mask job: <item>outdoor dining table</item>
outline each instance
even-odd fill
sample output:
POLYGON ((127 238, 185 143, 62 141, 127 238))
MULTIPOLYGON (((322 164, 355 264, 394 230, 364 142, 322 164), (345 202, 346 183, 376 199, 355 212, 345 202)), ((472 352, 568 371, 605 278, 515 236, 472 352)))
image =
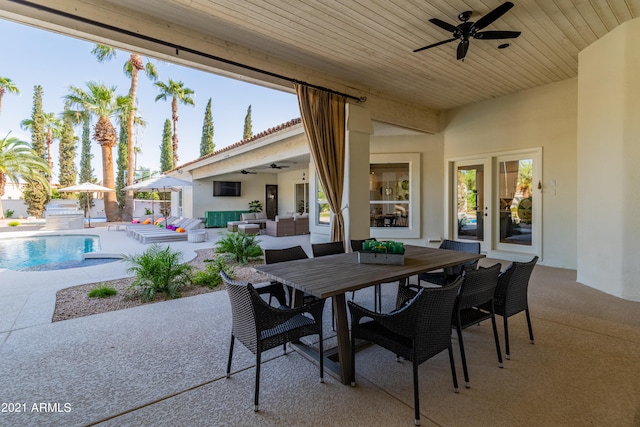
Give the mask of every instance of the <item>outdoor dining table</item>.
POLYGON ((404 280, 416 274, 456 265, 483 258, 483 254, 478 254, 409 245, 405 245, 404 265, 374 264, 358 263, 358 253, 348 253, 256 266, 255 270, 272 279, 294 288, 299 296, 304 292, 319 298, 332 298, 336 327, 338 364, 327 363, 325 366, 330 370, 336 369, 341 381, 345 384, 349 384, 352 370, 350 340, 345 293, 357 290, 381 283, 386 283, 404 280))

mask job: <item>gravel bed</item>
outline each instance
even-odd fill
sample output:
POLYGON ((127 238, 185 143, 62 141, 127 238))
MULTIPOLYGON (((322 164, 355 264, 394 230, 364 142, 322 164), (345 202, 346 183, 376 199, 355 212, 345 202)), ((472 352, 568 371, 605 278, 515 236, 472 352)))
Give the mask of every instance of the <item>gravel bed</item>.
MULTIPOLYGON (((162 294, 157 295, 152 302, 143 302, 140 297, 136 296, 128 288, 133 280, 132 277, 82 285, 66 288, 57 292, 55 309, 52 320, 53 322, 65 320, 134 307, 146 304, 151 304, 167 300, 162 294), (89 291, 100 285, 107 285, 117 289, 117 295, 106 298, 88 298, 89 291)), ((253 270, 252 265, 263 264, 262 260, 250 262, 245 266, 233 263, 235 279, 254 283, 265 282, 265 277, 253 270)), ((207 259, 211 259, 213 255, 213 249, 204 249, 196 251, 198 256, 188 263, 194 267, 194 271, 205 269, 207 259)), ((213 289, 203 286, 192 286, 182 291, 181 298, 188 297, 205 293, 219 291, 225 289, 223 284, 213 289)))

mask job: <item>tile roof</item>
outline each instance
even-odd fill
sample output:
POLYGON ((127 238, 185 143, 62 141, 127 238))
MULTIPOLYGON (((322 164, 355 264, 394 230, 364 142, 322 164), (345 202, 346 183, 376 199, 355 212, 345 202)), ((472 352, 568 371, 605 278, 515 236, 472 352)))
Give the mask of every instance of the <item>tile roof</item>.
POLYGON ((301 118, 296 118, 261 132, 250 137, 234 143, 215 151, 211 153, 175 167, 165 173, 168 173, 203 160, 233 149, 239 147, 243 146, 278 132, 297 125, 301 123, 301 118))

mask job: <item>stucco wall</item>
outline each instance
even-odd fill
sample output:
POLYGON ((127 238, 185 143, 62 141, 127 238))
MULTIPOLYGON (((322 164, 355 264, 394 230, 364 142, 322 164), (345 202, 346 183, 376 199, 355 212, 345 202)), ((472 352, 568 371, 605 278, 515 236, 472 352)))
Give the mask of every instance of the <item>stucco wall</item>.
POLYGON ((611 294, 633 300, 640 300, 640 264, 637 260, 640 229, 637 224, 640 205, 636 187, 640 177, 638 162, 640 158, 640 105, 637 100, 640 92, 640 54, 637 47, 637 41, 640 37, 640 19, 635 19, 619 26, 580 53, 579 60, 578 161, 579 165, 578 240, 578 281, 611 294))
POLYGON ((246 175, 238 173, 221 175, 204 179, 200 179, 193 181, 193 216, 198 217, 204 216, 205 211, 249 210, 248 203, 253 200, 257 200, 261 201, 264 209, 265 205, 265 184, 277 184, 277 179, 275 174, 270 173, 250 174, 246 175), (241 197, 213 197, 213 180, 220 181, 241 181, 241 197))
POLYGON ((542 188, 543 206, 542 263, 550 266, 575 269, 577 265, 576 245, 577 233, 576 219, 577 215, 577 170, 576 149, 577 127, 577 78, 563 81, 523 92, 449 111, 444 116, 444 161, 459 157, 491 154, 514 150, 539 147, 543 148, 543 173, 542 188), (552 181, 556 183, 555 187, 551 186, 552 181))

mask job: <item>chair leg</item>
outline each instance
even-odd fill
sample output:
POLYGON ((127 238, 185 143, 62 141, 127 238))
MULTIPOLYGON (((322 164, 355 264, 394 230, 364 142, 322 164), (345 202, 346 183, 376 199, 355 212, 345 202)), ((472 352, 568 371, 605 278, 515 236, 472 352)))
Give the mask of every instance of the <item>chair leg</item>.
POLYGON ((229 353, 227 368, 226 375, 227 378, 230 378, 231 365, 235 338, 233 334, 232 333, 231 337, 229 353))
POLYGON ((508 318, 505 314, 505 316, 503 316, 503 320, 505 336, 505 341, 506 359, 510 361, 509 335, 508 337, 508 318))
POLYGON ((255 381, 254 402, 254 411, 257 412, 259 411, 259 389, 260 377, 261 355, 261 349, 258 349, 258 350, 256 354, 256 377, 255 381))
POLYGON ((451 347, 451 344, 448 348, 449 359, 450 361, 450 365, 452 373, 452 377, 454 388, 454 392, 458 394, 458 384, 453 355, 452 345, 451 347))
POLYGON ((492 320, 492 324, 494 336, 499 365, 500 368, 503 368, 503 363, 500 346, 499 339, 495 317, 495 315, 492 315, 491 320, 492 320))
POLYGON ((414 397, 415 417, 414 422, 416 426, 420 426, 420 418, 419 399, 419 395, 418 372, 418 364, 415 357, 415 352, 414 350, 413 365, 413 373, 414 397))
POLYGON ((465 380, 465 388, 470 388, 470 385, 465 353, 461 327, 459 326, 460 322, 459 314, 458 317, 458 324, 456 327, 460 351, 462 360, 464 380, 465 380))
POLYGON ((528 326, 530 341, 531 344, 534 344, 534 339, 532 330, 532 326, 530 317, 530 313, 528 308, 526 308, 525 312, 528 325, 528 326))

